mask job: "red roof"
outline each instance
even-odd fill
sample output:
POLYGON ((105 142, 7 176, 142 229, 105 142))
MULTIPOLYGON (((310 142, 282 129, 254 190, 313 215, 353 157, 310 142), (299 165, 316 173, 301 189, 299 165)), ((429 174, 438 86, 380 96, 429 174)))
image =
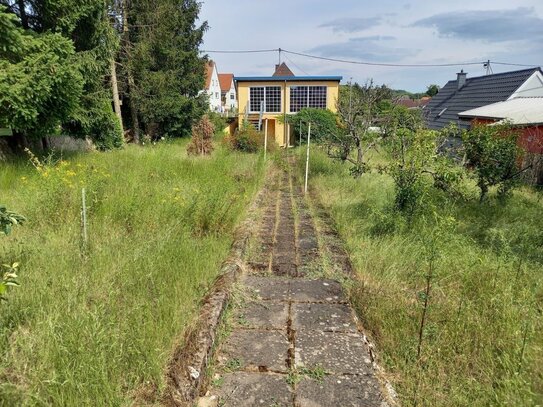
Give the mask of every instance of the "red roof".
POLYGON ((210 88, 211 80, 212 77, 215 64, 212 60, 211 60, 206 63, 206 74, 205 89, 209 89, 210 88))
POLYGON ((423 107, 427 105, 431 99, 431 98, 427 97, 423 97, 423 98, 416 100, 408 99, 401 99, 395 102, 399 105, 406 106, 404 107, 411 108, 416 108, 423 107))
POLYGON ((218 74, 220 86, 222 92, 226 92, 229 91, 232 85, 234 75, 231 73, 220 73, 218 74))
POLYGON ((284 62, 279 65, 276 65, 275 67, 275 71, 272 76, 295 76, 294 74, 284 62))

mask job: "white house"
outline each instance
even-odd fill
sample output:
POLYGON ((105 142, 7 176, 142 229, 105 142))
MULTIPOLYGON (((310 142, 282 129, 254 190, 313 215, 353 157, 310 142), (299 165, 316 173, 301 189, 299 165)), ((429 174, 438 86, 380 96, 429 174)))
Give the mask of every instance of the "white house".
POLYGON ((231 73, 221 73, 218 75, 220 84, 223 109, 225 112, 232 111, 237 109, 237 98, 234 81, 234 75, 231 73))
POLYGON ((209 106, 210 110, 217 112, 221 112, 222 108, 221 97, 221 90, 218 73, 216 65, 211 59, 206 65, 206 77, 205 88, 204 90, 207 94, 209 98, 209 106))

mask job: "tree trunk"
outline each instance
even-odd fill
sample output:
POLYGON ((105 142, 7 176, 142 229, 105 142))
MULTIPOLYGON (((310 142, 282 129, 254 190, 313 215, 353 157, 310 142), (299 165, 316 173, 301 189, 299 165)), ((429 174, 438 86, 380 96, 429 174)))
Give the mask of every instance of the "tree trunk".
POLYGON ((123 122, 122 119, 121 108, 119 96, 117 79, 115 58, 111 58, 111 81, 113 100, 114 110, 119 120, 121 128, 121 132, 124 134, 123 122))
POLYGON ((128 0, 122 0, 123 31, 123 35, 124 39, 126 56, 126 64, 125 68, 127 73, 128 82, 129 104, 129 108, 131 116, 133 137, 135 142, 139 144, 140 138, 140 133, 137 109, 133 96, 135 92, 135 83, 130 64, 130 46, 131 46, 129 37, 128 16, 128 0))
POLYGON ((18 5, 21 22, 21 24, 24 29, 28 29, 29 28, 28 19, 26 12, 24 1, 25 0, 17 0, 17 5, 18 5))

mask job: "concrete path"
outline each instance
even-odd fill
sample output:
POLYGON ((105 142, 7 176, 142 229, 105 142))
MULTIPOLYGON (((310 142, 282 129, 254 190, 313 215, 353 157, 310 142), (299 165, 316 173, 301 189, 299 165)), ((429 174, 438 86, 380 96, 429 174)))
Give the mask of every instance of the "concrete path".
POLYGON ((282 406, 311 407, 388 406, 374 371, 369 349, 339 281, 348 259, 333 240, 318 235, 314 220, 299 186, 295 186, 287 173, 283 173, 268 187, 261 212, 259 230, 250 247, 247 260, 250 269, 241 280, 225 320, 207 397, 201 400, 201 405, 230 406, 236 407, 253 406, 277 407, 282 406), (334 275, 325 270, 337 270, 341 275, 337 278, 326 278, 334 275), (332 246, 325 256, 323 245, 332 246))

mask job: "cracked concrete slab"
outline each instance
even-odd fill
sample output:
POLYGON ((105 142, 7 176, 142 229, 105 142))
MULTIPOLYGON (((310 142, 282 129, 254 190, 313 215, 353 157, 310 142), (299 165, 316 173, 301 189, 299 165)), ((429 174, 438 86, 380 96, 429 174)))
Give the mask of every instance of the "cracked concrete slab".
POLYGON ((215 392, 219 395, 219 401, 218 405, 225 407, 252 407, 256 406, 271 407, 290 407, 293 403, 293 395, 286 382, 284 376, 280 375, 253 373, 238 372, 226 374, 221 385, 215 392))
POLYGON ((388 403, 383 398, 379 384, 373 376, 359 375, 327 375, 321 382, 310 378, 304 378, 298 385, 296 390, 297 394, 297 407, 328 407, 332 406, 351 407, 387 407, 388 403))
POLYGON ((373 373, 373 368, 369 350, 363 341, 363 337, 357 333, 343 333, 312 331, 302 331, 296 332, 295 367, 301 367, 312 368, 320 366, 330 373, 339 374, 357 374, 368 375, 373 373))
POLYGON ((353 315, 349 306, 345 304, 332 304, 310 303, 292 304, 292 314, 293 326, 295 330, 345 331, 352 332, 357 332, 357 327, 353 315))
POLYGON ((286 372, 289 347, 289 343, 286 332, 280 331, 260 331, 254 330, 234 329, 221 350, 222 354, 219 361, 222 366, 230 370, 240 370, 286 372))
POLYGON ((277 303, 267 301, 252 301, 239 308, 234 312, 234 321, 237 325, 245 328, 266 329, 285 329, 287 324, 289 307, 287 302, 277 303))
POLYGON ((264 300, 287 301, 289 297, 289 291, 290 283, 288 279, 284 279, 269 277, 247 276, 243 283, 250 295, 254 296, 256 298, 264 300))
POLYGON ((297 302, 347 302, 340 283, 334 280, 324 279, 318 279, 316 280, 292 280, 290 288, 290 299, 297 302))

